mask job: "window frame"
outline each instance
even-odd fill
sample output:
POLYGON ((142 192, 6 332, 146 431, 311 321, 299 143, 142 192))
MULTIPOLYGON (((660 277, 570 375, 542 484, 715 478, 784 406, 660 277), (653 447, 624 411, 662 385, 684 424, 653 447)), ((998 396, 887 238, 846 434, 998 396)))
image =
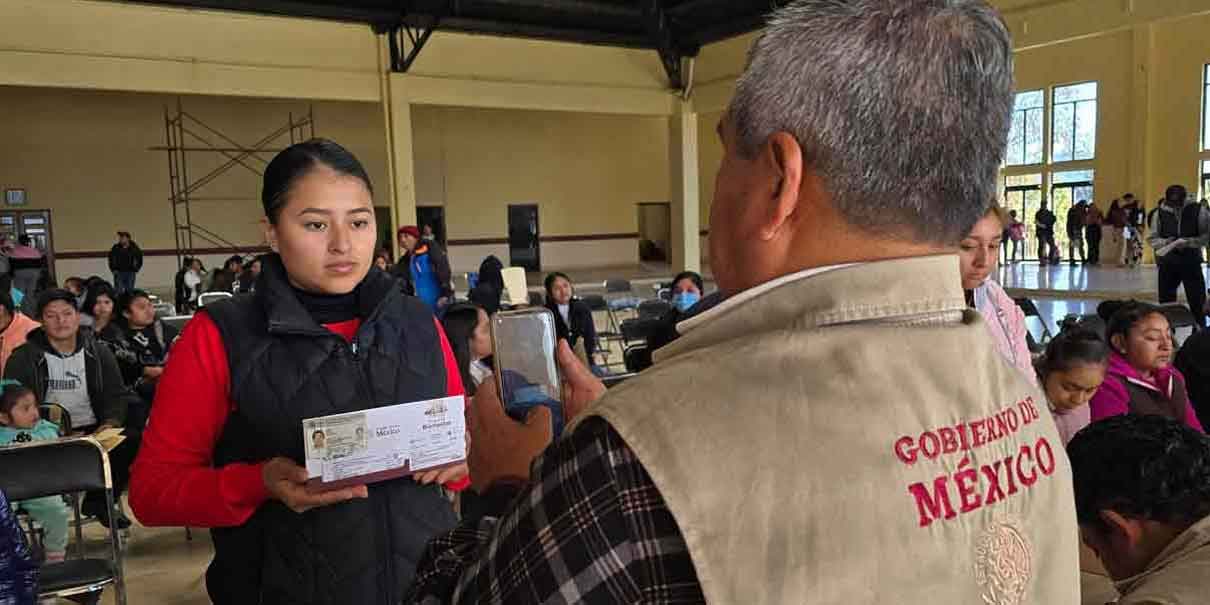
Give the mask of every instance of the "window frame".
POLYGON ((1100 85, 1098 80, 1087 80, 1058 85, 1050 87, 1050 114, 1051 131, 1048 164, 1061 164, 1075 162, 1092 161, 1096 159, 1096 148, 1099 141, 1098 132, 1100 123, 1099 108, 1100 85), (1092 154, 1088 157, 1076 157, 1076 140, 1079 111, 1082 104, 1094 103, 1094 117, 1092 154), (1057 120, 1060 106, 1070 105, 1072 109, 1072 114, 1070 126, 1071 137, 1070 151, 1072 157, 1065 159, 1060 159, 1055 156, 1056 138, 1059 131, 1057 120), (1060 89, 1074 88, 1092 83, 1095 87, 1095 96, 1091 99, 1060 102, 1056 100, 1060 89))
POLYGON ((1047 110, 1047 92, 1046 87, 1024 90, 1014 93, 1014 104, 1010 119, 1010 124, 1015 121, 1020 114, 1022 135, 1020 153, 1021 163, 1009 163, 1009 151, 1006 147, 1004 158, 1004 166, 1008 167, 1031 166, 1038 166, 1045 165, 1047 161, 1046 132, 1047 110), (1040 157, 1036 163, 1028 160, 1029 139, 1028 134, 1028 125, 1031 112, 1041 112, 1041 118, 1042 128, 1040 144, 1042 149, 1040 157), (1034 93, 1041 94, 1041 105, 1023 109, 1017 109, 1017 100, 1020 96, 1034 93))

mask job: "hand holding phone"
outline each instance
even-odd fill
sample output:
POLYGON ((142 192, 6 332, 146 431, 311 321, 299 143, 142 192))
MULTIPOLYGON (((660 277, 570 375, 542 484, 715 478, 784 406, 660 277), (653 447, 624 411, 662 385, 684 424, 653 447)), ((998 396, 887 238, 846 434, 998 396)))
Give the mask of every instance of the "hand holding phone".
POLYGON ((492 318, 491 327, 496 388, 507 414, 519 422, 525 422, 530 410, 539 406, 547 408, 551 414, 555 438, 561 434, 564 424, 564 417, 561 390, 562 384, 555 356, 557 342, 554 315, 546 308, 531 308, 522 310, 496 313, 492 318))

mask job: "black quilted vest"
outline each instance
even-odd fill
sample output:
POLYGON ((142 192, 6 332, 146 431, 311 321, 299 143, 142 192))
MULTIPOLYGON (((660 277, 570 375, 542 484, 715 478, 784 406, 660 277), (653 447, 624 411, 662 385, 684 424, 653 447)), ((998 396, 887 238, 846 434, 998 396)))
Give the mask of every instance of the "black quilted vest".
MULTIPOLYGON (((1180 208, 1158 207, 1151 212, 1158 218, 1154 226, 1162 238, 1191 238, 1199 236, 1199 221, 1201 207, 1195 203, 1188 203, 1180 208)), ((1181 262, 1190 263, 1202 263, 1202 250, 1197 248, 1180 248, 1170 252, 1166 255, 1157 259, 1157 263, 1168 264, 1181 262)))
MULTIPOLYGON (((219 327, 229 361, 234 409, 224 428, 214 454, 214 465, 263 461, 279 455, 304 463, 302 419, 446 396, 445 361, 432 314, 418 299, 403 296, 392 277, 373 269, 359 288, 361 326, 352 344, 318 324, 303 307, 286 280, 279 256, 266 257, 255 293, 207 305, 205 311, 219 327)), ((278 501, 269 501, 243 526, 212 530, 216 556, 207 573, 207 589, 215 605, 396 605, 412 581, 415 567, 429 539, 456 524, 451 506, 436 486, 421 486, 406 478, 370 485, 368 498, 295 514, 278 501)))

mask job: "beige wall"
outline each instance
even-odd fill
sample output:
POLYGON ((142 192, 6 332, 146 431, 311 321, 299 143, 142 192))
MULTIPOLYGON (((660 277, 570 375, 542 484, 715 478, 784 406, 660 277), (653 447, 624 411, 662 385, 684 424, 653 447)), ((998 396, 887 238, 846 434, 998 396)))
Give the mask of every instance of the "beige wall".
MULTIPOLYGON (((7 138, 0 154, 0 188, 25 188, 32 208, 51 209, 56 252, 101 252, 109 249, 119 228, 131 231, 142 247, 150 250, 174 248, 172 209, 170 202, 166 153, 147 149, 165 142, 164 106, 176 104, 176 97, 148 94, 0 86, 0 130, 7 138)), ((238 166, 196 192, 196 196, 245 198, 237 201, 200 201, 192 204, 193 220, 240 246, 259 246, 263 241, 260 226, 260 177, 238 166)), ((182 98, 186 111, 240 144, 250 144, 286 124, 287 114, 307 112, 310 103, 279 100, 192 96, 182 98)), ((375 103, 315 102, 316 134, 338 140, 362 160, 375 183, 386 184, 386 153, 380 109, 375 103)), ((223 160, 218 155, 191 153, 188 165, 190 177, 195 181, 223 160)), ((173 259, 165 268, 150 263, 143 282, 157 287, 171 283, 173 259)), ((81 260, 60 267, 61 276, 82 271, 106 274, 104 262, 92 263, 81 260)), ((194 240, 197 247, 213 247, 203 240, 194 240)), ((284 136, 274 146, 282 147, 290 141, 284 136)), ((264 162, 249 162, 263 170, 264 162)), ((212 133, 197 132, 217 141, 212 133)))
MULTIPOLYGON (((636 203, 669 199, 668 134, 666 118, 529 111, 417 106, 413 109, 417 202, 422 205, 445 205, 448 236, 453 240, 507 238, 507 205, 512 204, 538 204, 541 233, 544 237, 637 233, 636 203)), ((552 268, 635 263, 637 259, 637 239, 544 243, 543 265, 552 268)), ((487 251, 500 255, 507 247, 497 243, 450 250, 456 270, 473 270, 487 251)))

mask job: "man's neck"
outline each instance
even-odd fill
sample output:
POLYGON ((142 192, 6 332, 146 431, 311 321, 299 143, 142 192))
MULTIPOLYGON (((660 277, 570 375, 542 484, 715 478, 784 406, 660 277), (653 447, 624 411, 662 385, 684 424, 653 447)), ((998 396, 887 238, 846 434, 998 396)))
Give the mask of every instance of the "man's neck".
POLYGON ((48 338, 49 343, 54 350, 63 355, 70 355, 75 353, 78 345, 79 337, 77 333, 70 338, 61 340, 58 339, 48 338))

